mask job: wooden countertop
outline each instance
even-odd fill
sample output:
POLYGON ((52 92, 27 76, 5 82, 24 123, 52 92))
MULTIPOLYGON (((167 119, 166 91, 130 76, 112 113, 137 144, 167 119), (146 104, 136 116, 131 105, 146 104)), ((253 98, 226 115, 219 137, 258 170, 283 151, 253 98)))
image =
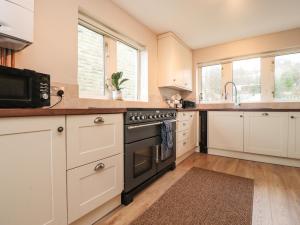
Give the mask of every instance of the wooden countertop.
POLYGON ((228 108, 214 109, 210 108, 206 109, 201 108, 203 109, 197 109, 200 111, 237 111, 254 112, 300 112, 300 109, 285 109, 267 108, 228 108))
POLYGON ((194 111, 201 111, 201 109, 197 108, 184 108, 186 109, 180 108, 182 109, 175 109, 179 112, 183 112, 194 111))
POLYGON ((74 109, 69 108, 67 109, 0 109, 0 117, 16 117, 37 116, 49 116, 70 115, 78 115, 97 114, 104 114, 119 113, 123 113, 127 111, 127 109, 125 108, 98 108, 74 109))
POLYGON ((187 109, 177 109, 178 112, 195 111, 237 111, 254 112, 300 112, 300 108, 298 109, 285 109, 267 108, 217 108, 219 109, 213 108, 191 108, 187 109))
MULTIPOLYGON (((16 117, 39 116, 48 116, 71 115, 78 115, 99 114, 108 114, 123 113, 127 112, 127 108, 78 108, 56 109, 42 109, 0 109, 0 117, 16 117)), ((241 108, 223 108, 217 109, 209 108, 203 109, 205 108, 190 108, 186 109, 177 109, 178 112, 199 111, 233 111, 266 112, 300 112, 300 109, 284 109, 264 108, 247 108, 249 109, 241 108)))

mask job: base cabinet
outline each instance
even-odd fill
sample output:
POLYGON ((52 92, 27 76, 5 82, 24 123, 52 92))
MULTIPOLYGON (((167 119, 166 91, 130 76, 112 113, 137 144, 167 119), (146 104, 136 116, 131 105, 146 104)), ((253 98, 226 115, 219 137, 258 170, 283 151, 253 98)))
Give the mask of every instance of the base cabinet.
POLYGON ((294 113, 289 113, 289 137, 288 152, 288 156, 289 158, 293 158, 300 159, 300 113, 298 112, 294 113))
POLYGON ((213 112, 209 112, 208 123, 208 148, 212 148, 235 151, 243 151, 243 127, 244 125, 243 112, 229 112, 215 111, 213 112))
POLYGON ((123 154, 119 154, 114 156, 97 161, 68 171, 67 173, 68 195, 68 223, 70 224, 84 215, 100 206, 121 193, 123 189, 123 154))
POLYGON ((68 223, 70 224, 97 208, 99 208, 112 199, 119 196, 124 188, 124 181, 123 144, 124 140, 123 129, 123 114, 102 114, 100 115, 85 115, 67 116, 67 164, 68 168, 67 175, 68 223))
POLYGON ((295 159, 300 159, 300 139, 298 138, 300 135, 300 112, 276 112, 270 111, 260 112, 241 112, 210 111, 208 114, 208 147, 212 150, 219 150, 232 152, 235 151, 258 154, 266 156, 271 156, 295 159))
POLYGON ((244 132, 244 150, 245 152, 261 154, 274 156, 278 156, 287 157, 288 135, 288 113, 280 112, 244 112, 245 119, 244 132))
POLYGON ((192 112, 178 112, 177 116, 176 147, 176 158, 178 158, 197 146, 197 128, 198 112, 194 112, 190 111, 192 112))
POLYGON ((0 119, 0 144, 1 148, 0 167, 1 188, 0 195, 0 225, 67 225, 66 180, 66 165, 65 142, 65 130, 63 130, 65 125, 65 117, 56 116, 54 117, 44 117, 6 118, 0 119))

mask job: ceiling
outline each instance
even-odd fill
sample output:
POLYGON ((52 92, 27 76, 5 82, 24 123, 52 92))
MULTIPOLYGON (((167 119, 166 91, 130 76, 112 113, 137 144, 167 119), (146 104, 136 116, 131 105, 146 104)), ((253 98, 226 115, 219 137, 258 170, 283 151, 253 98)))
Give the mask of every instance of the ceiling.
POLYGON ((118 5, 138 20, 147 26, 153 31, 158 34, 171 31, 181 38, 187 45, 194 49, 218 44, 260 35, 300 27, 300 0, 111 0, 118 5))

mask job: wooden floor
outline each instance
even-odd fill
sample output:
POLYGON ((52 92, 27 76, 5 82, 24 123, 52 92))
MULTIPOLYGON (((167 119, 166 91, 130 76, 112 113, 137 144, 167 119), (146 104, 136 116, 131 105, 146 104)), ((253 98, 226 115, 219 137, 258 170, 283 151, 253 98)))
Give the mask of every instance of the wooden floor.
POLYGON ((255 162, 229 158, 195 153, 178 165, 175 171, 169 172, 135 197, 134 202, 127 207, 122 206, 94 225, 101 225, 105 224, 114 225, 123 225, 128 224, 134 219, 142 213, 162 195, 165 191, 188 171, 192 167, 197 167, 254 179, 255 183, 253 214, 253 225, 300 225, 300 168, 295 168, 255 162))

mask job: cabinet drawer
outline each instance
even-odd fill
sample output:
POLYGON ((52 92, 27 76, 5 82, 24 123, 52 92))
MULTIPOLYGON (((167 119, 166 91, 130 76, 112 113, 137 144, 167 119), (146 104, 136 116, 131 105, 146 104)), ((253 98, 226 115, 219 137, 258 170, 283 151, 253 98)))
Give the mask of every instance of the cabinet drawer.
POLYGON ((178 132, 182 131, 187 130, 191 127, 192 123, 192 121, 177 121, 177 130, 178 132))
POLYGON ((188 147, 188 141, 189 143, 188 139, 184 139, 182 140, 177 142, 176 145, 176 158, 180 157, 181 156, 186 152, 189 150, 188 147))
POLYGON ((68 222, 69 224, 86 214, 110 200, 121 193, 123 189, 123 154, 120 154, 92 163, 70 170, 67 173, 68 201, 68 222), (104 167, 104 168, 99 167, 101 162, 104 167))
POLYGON ((195 112, 178 112, 177 117, 177 119, 178 121, 191 120, 195 117, 195 112))
POLYGON ((179 131, 175 134, 177 135, 176 138, 178 142, 183 140, 189 137, 190 135, 190 134, 189 130, 185 130, 183 131, 179 131))
POLYGON ((95 115, 67 116, 67 165, 68 169, 76 167, 123 152, 123 114, 106 114, 104 115, 95 115))

